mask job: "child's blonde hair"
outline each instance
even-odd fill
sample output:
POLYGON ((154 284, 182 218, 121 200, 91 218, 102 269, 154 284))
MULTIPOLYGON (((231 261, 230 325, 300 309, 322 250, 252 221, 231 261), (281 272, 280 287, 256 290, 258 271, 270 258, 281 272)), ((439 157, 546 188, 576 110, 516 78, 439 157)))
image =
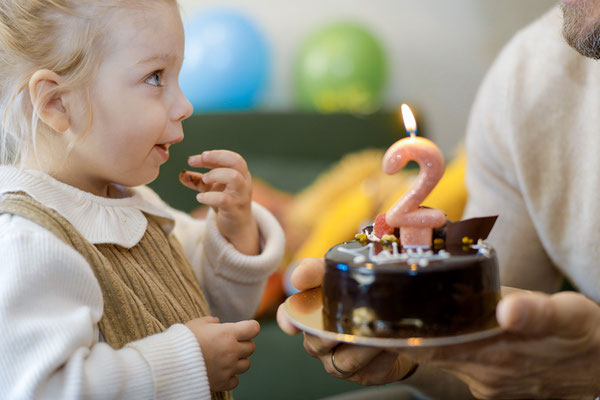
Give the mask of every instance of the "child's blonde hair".
MULTIPOLYGON (((51 99, 57 90, 68 90, 74 88, 86 88, 88 96, 91 84, 96 75, 104 51, 103 40, 105 35, 108 12, 113 9, 144 5, 154 1, 142 0, 0 0, 0 103, 1 117, 0 140, 0 164, 19 165, 28 154, 35 154, 35 146, 39 120, 30 99, 28 85, 30 78, 38 69, 49 69, 62 77, 60 89, 55 89, 37 101, 35 108, 39 109, 51 99)), ((90 109, 88 125, 92 123, 90 109)))

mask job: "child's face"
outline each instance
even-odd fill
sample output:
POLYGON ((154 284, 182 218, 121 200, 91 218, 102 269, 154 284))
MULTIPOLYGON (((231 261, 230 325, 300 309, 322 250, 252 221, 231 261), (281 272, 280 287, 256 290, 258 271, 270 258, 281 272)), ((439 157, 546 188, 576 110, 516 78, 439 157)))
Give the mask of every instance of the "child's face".
MULTIPOLYGON (((101 195, 106 195, 110 183, 133 186, 149 183, 157 177, 160 165, 167 161, 169 146, 183 139, 182 121, 191 115, 192 107, 179 89, 178 76, 184 54, 184 33, 176 3, 164 1, 134 12, 123 12, 115 19, 116 23, 109 27, 106 56, 103 60, 91 93, 93 120, 91 130, 77 141, 69 159, 69 175, 68 182, 84 190, 101 195)), ((87 121, 83 105, 70 124, 74 132, 84 132, 87 121)))

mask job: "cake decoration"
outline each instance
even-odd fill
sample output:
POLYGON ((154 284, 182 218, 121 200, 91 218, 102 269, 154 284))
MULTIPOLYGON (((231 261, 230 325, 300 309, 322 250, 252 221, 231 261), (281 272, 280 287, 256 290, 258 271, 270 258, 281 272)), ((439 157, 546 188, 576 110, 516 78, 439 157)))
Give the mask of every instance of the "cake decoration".
POLYGON ((420 169, 416 182, 408 192, 385 213, 385 221, 389 227, 400 227, 400 242, 404 248, 428 248, 432 245, 432 229, 442 227, 447 220, 443 210, 420 207, 421 203, 429 194, 443 176, 444 168, 444 158, 438 147, 430 140, 416 136, 417 129, 414 117, 409 107, 404 103, 401 108, 406 131, 410 136, 399 140, 395 143, 385 152, 382 163, 383 171, 388 174, 394 174, 404 168, 409 161, 416 161, 420 169))
POLYGON ((483 330, 497 326, 495 315, 496 305, 500 298, 500 287, 497 258, 494 249, 485 242, 498 216, 474 218, 455 222, 447 221, 443 211, 420 206, 422 202, 440 179, 444 168, 443 158, 437 146, 427 139, 415 137, 416 124, 408 106, 403 105, 403 120, 411 137, 399 140, 390 147, 383 157, 383 170, 388 173, 398 172, 410 159, 418 162, 421 169, 415 185, 385 213, 377 216, 373 224, 362 229, 352 241, 341 243, 329 250, 325 257, 326 265, 323 281, 323 322, 327 330, 340 333, 380 337, 435 337, 457 335, 483 330))

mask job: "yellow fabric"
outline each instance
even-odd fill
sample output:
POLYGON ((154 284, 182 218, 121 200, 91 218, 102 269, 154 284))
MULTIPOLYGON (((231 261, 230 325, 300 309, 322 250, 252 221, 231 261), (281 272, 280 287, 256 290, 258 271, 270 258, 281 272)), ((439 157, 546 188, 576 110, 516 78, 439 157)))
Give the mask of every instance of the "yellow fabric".
MULTIPOLYGON (((297 195, 288 212, 289 216, 286 220, 287 231, 295 235, 303 235, 305 239, 292 258, 321 257, 332 247, 340 242, 352 239, 362 226, 372 222, 378 214, 386 212, 413 184, 418 174, 418 169, 406 169, 394 175, 386 175, 381 168, 381 163, 384 152, 379 150, 367 150, 348 155, 333 168, 322 176, 312 185, 297 195)), ((464 153, 461 149, 447 166, 443 177, 423 203, 424 206, 441 209, 447 214, 447 218, 454 221, 460 219, 466 203, 467 195, 464 183, 465 161, 464 153)))
MULTIPOLYGON (((48 229, 67 244, 75 248, 89 263, 100 285, 104 301, 104 312, 99 324, 99 328, 108 344, 117 350, 132 341, 138 340, 150 335, 162 332, 175 323, 184 323, 194 318, 210 315, 210 310, 190 264, 186 257, 180 244, 173 235, 167 237, 151 215, 146 215, 148 222, 146 233, 138 244, 129 249, 113 244, 93 244, 88 241, 62 216, 26 195, 9 193, 0 197, 0 212, 22 216, 48 229)), ((229 392, 212 392, 212 399, 228 399, 232 397, 229 392)))
POLYGON ((366 150, 362 152, 349 154, 337 163, 335 167, 323 174, 311 185, 295 196, 294 200, 286 214, 286 225, 291 227, 303 233, 308 233, 318 221, 322 213, 327 212, 332 203, 338 199, 347 191, 369 178, 377 174, 377 171, 381 169, 381 152, 377 150, 366 150))

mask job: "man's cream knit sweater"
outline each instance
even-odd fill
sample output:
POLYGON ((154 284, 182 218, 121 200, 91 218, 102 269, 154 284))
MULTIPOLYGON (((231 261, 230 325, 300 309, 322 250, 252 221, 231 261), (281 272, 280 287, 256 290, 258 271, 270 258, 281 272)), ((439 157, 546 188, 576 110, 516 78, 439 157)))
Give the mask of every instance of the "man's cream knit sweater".
POLYGON ((467 185, 470 197, 465 216, 500 214, 489 240, 496 248, 501 266, 501 278, 504 285, 555 292, 564 274, 579 290, 599 302, 600 299, 600 64, 579 54, 568 46, 562 36, 562 16, 559 8, 554 8, 538 21, 522 31, 506 46, 485 79, 473 107, 467 134, 467 185))

